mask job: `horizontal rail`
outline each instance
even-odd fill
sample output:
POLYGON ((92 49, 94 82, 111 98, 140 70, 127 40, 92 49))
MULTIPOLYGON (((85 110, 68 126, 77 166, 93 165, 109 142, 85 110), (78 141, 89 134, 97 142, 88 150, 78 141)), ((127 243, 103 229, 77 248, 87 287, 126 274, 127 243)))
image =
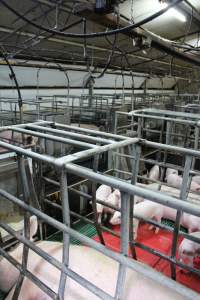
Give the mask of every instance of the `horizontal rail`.
POLYGON ((115 252, 114 252, 97 242, 85 236, 70 228, 58 221, 52 218, 40 211, 27 204, 15 197, 4 191, 0 190, 0 195, 5 198, 18 205, 18 206, 35 215, 50 225, 65 233, 69 234, 83 243, 90 246, 94 249, 127 267, 157 282, 162 285, 171 289, 190 300, 199 300, 199 294, 168 278, 159 272, 153 270, 149 267, 115 252))

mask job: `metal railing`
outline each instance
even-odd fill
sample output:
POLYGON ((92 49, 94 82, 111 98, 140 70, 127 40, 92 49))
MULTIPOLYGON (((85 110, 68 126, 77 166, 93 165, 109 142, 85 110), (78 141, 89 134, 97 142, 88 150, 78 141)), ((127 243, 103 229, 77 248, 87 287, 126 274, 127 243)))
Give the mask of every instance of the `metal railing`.
POLYGON ((115 117, 115 134, 134 134, 134 136, 142 137, 148 139, 175 145, 197 149, 198 149, 199 145, 199 130, 200 122, 198 114, 164 110, 154 109, 144 109, 142 110, 138 110, 132 111, 128 113, 122 112, 116 112, 115 117), (122 125, 122 118, 124 118, 122 125))
MULTIPOLYGON (((28 249, 31 249, 61 271, 61 277, 59 289, 60 296, 64 294, 66 276, 71 278, 102 299, 119 299, 123 291, 126 268, 130 268, 192 300, 200 298, 198 294, 150 268, 128 257, 128 246, 132 248, 132 254, 135 255, 135 247, 140 247, 170 262, 171 266, 171 277, 175 279, 177 265, 200 275, 199 271, 180 262, 176 257, 177 244, 179 232, 181 214, 185 212, 200 217, 200 206, 187 201, 191 179, 191 175, 200 173, 194 169, 196 160, 200 159, 200 151, 155 143, 138 138, 131 138, 54 123, 41 121, 34 123, 17 125, 0 128, 0 131, 9 130, 31 135, 45 141, 50 140, 57 143, 71 145, 80 150, 72 154, 55 157, 46 154, 44 148, 42 153, 0 141, 0 146, 16 153, 19 166, 19 172, 23 189, 23 201, 5 190, 0 189, 0 196, 18 206, 24 210, 25 228, 25 233, 24 237, 16 233, 7 225, 1 222, 0 226, 24 244, 22 265, 18 263, 1 247, 0 253, 20 270, 21 277, 18 282, 15 295, 19 294, 24 275, 33 282, 53 299, 57 299, 57 293, 49 288, 34 275, 27 270, 28 249), (134 198, 135 194, 146 199, 176 209, 177 213, 174 230, 151 220, 146 221, 162 228, 173 232, 173 242, 170 255, 164 254, 139 243, 133 240, 132 210, 134 206, 134 198), (148 147, 161 151, 168 151, 181 154, 183 161, 182 171, 183 175, 183 181, 180 193, 180 200, 158 191, 154 191, 144 187, 136 185, 138 178, 139 166, 143 147, 148 147), (118 273, 115 296, 113 297, 100 288, 73 271, 68 266, 69 256, 70 236, 91 247, 118 262, 120 266, 118 273), (60 187, 61 205, 57 208, 62 210, 63 223, 51 217, 30 203, 31 194, 25 168, 25 158, 31 158, 39 165, 49 164, 60 171, 60 178, 56 185, 60 187), (121 190, 121 228, 120 232, 121 246, 121 253, 114 252, 106 247, 102 232, 102 228, 97 219, 96 203, 102 203, 95 197, 97 184, 105 184, 121 190), (33 214, 46 223, 63 232, 63 250, 65 254, 61 263, 39 248, 29 240, 29 213, 33 214), (86 198, 92 200, 94 218, 92 222, 95 226, 101 243, 95 241, 74 230, 70 225, 69 190, 73 191, 86 198), (67 179, 71 173, 90 182, 92 186, 92 193, 88 194, 77 190, 76 185, 70 186, 67 179), (127 182, 124 177, 125 173, 124 165, 120 157, 127 158, 124 150, 128 151, 131 183, 127 182), (106 173, 99 172, 99 165, 102 154, 109 156, 109 166, 106 173), (89 158, 93 160, 93 168, 82 167, 79 162, 89 158)), ((44 194, 40 189, 37 194, 41 194, 40 203, 45 200, 44 194)), ((184 233, 186 238, 200 242, 200 240, 184 233)), ((168 165, 167 161, 162 162, 164 170, 168 165)), ((41 171, 41 180, 48 180, 41 171)))

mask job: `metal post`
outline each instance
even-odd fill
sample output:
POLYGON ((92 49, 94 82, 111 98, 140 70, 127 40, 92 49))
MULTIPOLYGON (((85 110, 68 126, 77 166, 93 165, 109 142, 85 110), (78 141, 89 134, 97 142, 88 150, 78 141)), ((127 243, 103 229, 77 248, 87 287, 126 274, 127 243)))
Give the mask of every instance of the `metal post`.
MULTIPOLYGON (((24 203, 29 204, 30 204, 30 196, 27 178, 25 170, 25 166, 24 157, 20 156, 18 156, 18 163, 20 175, 21 184, 22 188, 23 198, 24 203)), ((25 209, 24 214, 24 234, 25 238, 30 239, 30 214, 25 209)), ((17 300, 19 296, 24 278, 24 276, 21 272, 20 274, 17 281, 12 299, 13 300, 17 300)), ((24 273, 27 269, 29 247, 28 247, 24 245, 23 247, 22 264, 22 269, 24 273)))
MULTIPOLYGON (((68 190, 66 172, 63 168, 61 171, 60 186, 60 191, 62 206, 63 223, 68 227, 70 226, 70 211, 69 207, 68 190)), ((63 232, 63 244, 62 263, 68 268, 69 258, 70 235, 63 232)), ((66 283, 66 278, 67 278, 66 274, 65 274, 62 269, 60 279, 58 292, 59 300, 64 300, 65 287, 66 283)))
MULTIPOLYGON (((97 184, 98 183, 94 182, 92 184, 92 204, 94 215, 94 223, 98 236, 100 240, 101 244, 105 245, 105 242, 102 234, 101 227, 99 225, 98 221, 98 217, 96 201, 96 196, 97 184)), ((99 154, 98 154, 94 156, 93 169, 94 172, 97 172, 99 163, 99 154)))
MULTIPOLYGON (((188 189, 188 181, 190 170, 192 165, 192 161, 193 157, 188 155, 187 154, 183 175, 182 185, 181 188, 180 197, 181 201, 187 201, 188 189)), ((176 254, 178 238, 179 231, 181 218, 182 214, 182 211, 179 209, 177 212, 174 230, 172 248, 171 257, 174 261, 176 257, 176 254)), ((171 265, 171 275, 172 279, 176 280, 176 265, 177 264, 173 263, 171 265)))
MULTIPOLYGON (((134 145, 129 147, 133 148, 131 150, 131 154, 134 158, 132 161, 132 172, 131 183, 132 185, 136 185, 137 181, 137 176, 138 176, 140 160, 141 150, 141 146, 139 145, 134 145)), ((130 246, 132 257, 135 259, 137 259, 135 248, 133 245, 134 241, 134 235, 133 220, 134 202, 134 196, 130 196, 130 246)))
MULTIPOLYGON (((122 194, 121 192, 121 230, 120 228, 121 234, 121 253, 126 257, 128 256, 129 244, 129 223, 130 207, 130 196, 127 194, 123 192, 122 194)), ((114 299, 118 300, 122 299, 126 275, 126 266, 120 263, 118 272, 118 276, 115 293, 115 297, 114 299)))

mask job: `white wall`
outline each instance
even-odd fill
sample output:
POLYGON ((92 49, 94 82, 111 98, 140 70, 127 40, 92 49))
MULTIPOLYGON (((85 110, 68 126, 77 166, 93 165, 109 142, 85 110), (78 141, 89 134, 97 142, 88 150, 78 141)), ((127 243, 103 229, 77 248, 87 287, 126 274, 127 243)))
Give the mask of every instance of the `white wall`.
MULTIPOLYGON (((21 89, 22 97, 25 99, 35 99, 36 95, 65 95, 67 94, 67 80, 64 72, 53 69, 26 67, 13 67, 19 84, 24 89, 21 89), (39 89, 40 85, 42 87, 47 87, 47 89, 39 89), (33 89, 27 88, 29 87, 34 87, 33 89), (66 88, 59 88, 57 87, 66 87, 66 88)), ((123 84, 122 76, 120 75, 105 74, 105 76, 95 81, 94 89, 94 93, 100 93, 111 94, 115 93, 115 86, 117 89, 117 93, 121 93, 123 84), (99 88, 96 91, 95 88, 99 88)), ((4 88, 0 90, 0 97, 17 97, 17 94, 13 80, 11 81, 9 74, 10 72, 7 66, 2 65, 0 68, 0 87, 4 88)), ((70 94, 75 95, 88 94, 88 89, 82 90, 83 82, 86 77, 87 73, 83 71, 70 71, 67 72, 70 80, 70 94), (76 90, 75 87, 79 87, 76 90)), ((147 92, 151 92, 151 89, 157 88, 159 90, 154 92, 161 92, 162 86, 160 79, 147 79, 147 92)), ((126 93, 131 92, 132 82, 131 76, 124 76, 124 88, 126 88, 126 93)), ((134 83, 135 89, 140 88, 144 82, 146 78, 140 75, 141 76, 134 76, 134 83)), ((174 85, 174 81, 165 79, 163 82, 164 83, 163 88, 168 88, 172 92, 170 88, 174 85)))

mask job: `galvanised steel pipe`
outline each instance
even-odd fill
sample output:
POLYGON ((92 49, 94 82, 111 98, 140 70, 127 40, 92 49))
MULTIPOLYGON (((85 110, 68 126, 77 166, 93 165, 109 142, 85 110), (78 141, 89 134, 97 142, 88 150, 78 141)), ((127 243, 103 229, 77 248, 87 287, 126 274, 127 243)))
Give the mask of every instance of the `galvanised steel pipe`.
POLYGON ((136 185, 132 185, 124 181, 114 178, 110 176, 106 176, 102 174, 93 172, 93 171, 87 168, 75 165, 75 164, 70 163, 65 166, 68 172, 91 180, 99 183, 108 185, 118 189, 131 195, 137 195, 143 197, 144 199, 148 199, 154 202, 156 202, 172 208, 181 210, 188 213, 196 216, 200 216, 200 206, 190 203, 182 201, 176 199, 168 195, 162 193, 158 191, 151 191, 143 188, 136 185))
POLYGON ((75 133, 69 131, 65 131, 52 128, 44 127, 35 125, 31 125, 27 124, 26 128, 39 130, 42 131, 48 132, 64 136, 70 137, 74 139, 80 141, 78 140, 83 140, 88 141, 92 143, 98 143, 109 144, 115 142, 112 140, 105 139, 98 137, 94 137, 87 135, 75 133))
POLYGON ((58 229, 59 230, 69 234, 84 244, 90 246, 101 253, 137 272, 171 289, 182 295, 190 300, 199 300, 199 294, 166 277, 166 276, 157 271, 153 270, 149 267, 131 259, 121 255, 121 254, 114 252, 97 242, 81 234, 49 216, 27 204, 17 198, 2 190, 0 190, 0 195, 5 198, 18 205, 22 208, 37 216, 39 218, 43 220, 50 225, 58 229))
POLYGON ((55 136, 57 135, 52 135, 44 133, 41 133, 36 131, 28 130, 24 128, 20 128, 14 127, 16 128, 12 128, 12 131, 23 133, 29 135, 27 134, 38 137, 43 138, 46 140, 50 140, 55 142, 59 142, 65 144, 86 148, 86 149, 91 148, 97 148, 98 146, 91 144, 80 141, 78 141, 71 139, 61 137, 55 136))
MULTIPOLYGON (((53 257, 32 242, 28 240, 21 235, 18 234, 11 228, 8 225, 0 223, 0 227, 7 231, 18 240, 22 243, 27 246, 41 257, 61 271, 80 284, 84 287, 85 287, 93 293, 98 296, 102 299, 109 300, 115 300, 111 296, 93 284, 70 269, 53 257)), ((43 290, 48 294, 49 294, 49 290, 51 291, 49 287, 45 287, 45 291, 44 288, 41 284, 42 283, 41 281, 36 284, 43 290)), ((58 300, 56 293, 55 296, 53 290, 51 294, 52 299, 58 300)), ((16 264, 19 265, 21 268, 21 264, 16 264)), ((4 254, 2 251, 2 255, 4 256, 4 254)), ((27 277, 31 279, 29 275, 27 277)), ((1 247, 0 249, 0 254, 1 252, 1 247)), ((6 258, 8 259, 8 254, 6 258)), ((33 274, 34 278, 38 278, 34 276, 33 274)), ((30 275, 33 275, 30 273, 29 271, 30 275)), ((15 259, 14 262, 15 264, 15 259)))

